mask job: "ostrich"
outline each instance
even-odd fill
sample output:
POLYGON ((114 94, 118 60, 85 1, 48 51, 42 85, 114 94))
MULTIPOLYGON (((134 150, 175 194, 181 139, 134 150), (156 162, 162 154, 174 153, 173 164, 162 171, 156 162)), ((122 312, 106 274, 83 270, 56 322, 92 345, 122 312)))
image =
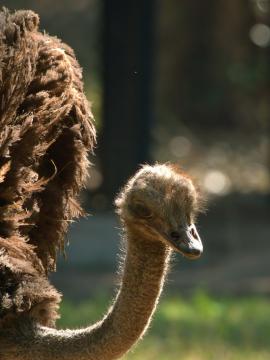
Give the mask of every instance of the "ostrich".
POLYGON ((75 360, 111 360, 120 358, 142 337, 147 329, 158 302, 168 268, 172 249, 191 259, 197 259, 204 249, 194 223, 200 204, 200 196, 191 179, 176 166, 171 164, 144 165, 127 183, 116 198, 115 204, 123 229, 123 240, 125 251, 121 285, 111 307, 101 321, 84 329, 76 330, 58 330, 54 328, 60 296, 47 279, 47 273, 55 269, 56 253, 63 248, 63 238, 68 222, 82 212, 76 199, 78 191, 84 183, 87 166, 86 153, 93 148, 95 136, 88 105, 83 94, 80 72, 72 51, 58 40, 37 32, 38 16, 32 12, 26 11, 10 14, 6 11, 1 14, 0 23, 2 36, 0 49, 3 53, 1 92, 2 97, 0 141, 0 225, 0 360, 7 360, 75 360))
POLYGON ((115 203, 124 229, 124 239, 126 247, 126 252, 121 286, 113 305, 103 319, 94 325, 81 330, 57 330, 39 325, 27 315, 17 319, 10 329, 5 328, 0 335, 0 353, 3 360, 61 359, 68 360, 76 359, 85 360, 108 360, 120 358, 136 341, 142 337, 148 326, 158 301, 163 285, 167 270, 172 249, 190 258, 196 258, 202 254, 202 244, 193 222, 198 206, 197 192, 191 180, 174 166, 166 164, 152 166, 146 165, 132 177, 116 199, 115 203))

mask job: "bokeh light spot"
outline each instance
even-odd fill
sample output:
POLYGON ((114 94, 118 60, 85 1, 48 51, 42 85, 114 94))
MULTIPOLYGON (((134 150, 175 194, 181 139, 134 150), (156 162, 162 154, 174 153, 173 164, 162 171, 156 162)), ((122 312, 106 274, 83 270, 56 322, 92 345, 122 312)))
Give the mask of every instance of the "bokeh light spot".
POLYGON ((269 10, 269 0, 256 0, 256 4, 259 10, 263 13, 267 13, 269 10))
POLYGON ((211 170, 206 173, 206 174, 204 178, 203 184, 207 192, 218 195, 224 195, 228 193, 230 188, 231 183, 230 180, 227 175, 222 172, 218 170, 211 170))
POLYGON ((258 46, 263 47, 265 47, 269 45, 270 43, 270 29, 267 25, 259 23, 253 26, 250 31, 250 38, 252 42, 258 46))
POLYGON ((181 136, 176 136, 171 139, 169 143, 169 147, 171 154, 178 158, 187 156, 190 153, 191 149, 192 146, 190 141, 188 138, 181 136))

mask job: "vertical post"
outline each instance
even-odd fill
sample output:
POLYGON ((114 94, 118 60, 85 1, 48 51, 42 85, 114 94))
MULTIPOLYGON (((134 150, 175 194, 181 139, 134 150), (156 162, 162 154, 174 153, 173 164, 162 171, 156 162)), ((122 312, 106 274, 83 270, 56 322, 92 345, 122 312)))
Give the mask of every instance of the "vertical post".
POLYGON ((119 188, 134 171, 138 168, 138 164, 143 163, 149 160, 150 125, 152 120, 152 82, 153 60, 154 0, 114 0, 104 0, 104 27, 103 78, 104 82, 103 105, 103 124, 99 144, 102 174, 104 179, 102 191, 110 201, 119 188))

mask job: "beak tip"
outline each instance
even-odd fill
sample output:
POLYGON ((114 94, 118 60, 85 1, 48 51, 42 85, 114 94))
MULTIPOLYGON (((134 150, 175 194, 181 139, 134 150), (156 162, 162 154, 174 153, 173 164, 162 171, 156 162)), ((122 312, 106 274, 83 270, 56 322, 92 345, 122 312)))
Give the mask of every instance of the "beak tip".
POLYGON ((180 253, 185 257, 189 259, 198 259, 202 255, 203 251, 203 245, 199 235, 194 224, 192 224, 184 231, 172 231, 169 235, 168 233, 167 239, 170 244, 176 251, 180 253))

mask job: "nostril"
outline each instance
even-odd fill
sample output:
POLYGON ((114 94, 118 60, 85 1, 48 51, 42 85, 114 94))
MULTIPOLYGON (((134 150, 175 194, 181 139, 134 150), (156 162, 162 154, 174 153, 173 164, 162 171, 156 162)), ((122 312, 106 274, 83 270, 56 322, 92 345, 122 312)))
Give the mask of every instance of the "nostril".
POLYGON ((180 233, 176 231, 172 231, 170 234, 170 237, 174 240, 179 240, 180 236, 180 233))
POLYGON ((190 231, 192 236, 193 236, 194 239, 198 240, 198 237, 196 232, 193 227, 190 231))

